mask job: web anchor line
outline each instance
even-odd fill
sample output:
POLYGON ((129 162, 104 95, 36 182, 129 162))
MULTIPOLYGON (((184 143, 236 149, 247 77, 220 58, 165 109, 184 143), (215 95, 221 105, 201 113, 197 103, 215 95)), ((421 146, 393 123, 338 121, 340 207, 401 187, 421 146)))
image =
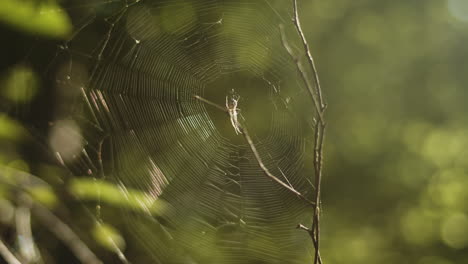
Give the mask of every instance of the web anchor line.
POLYGON ((245 125, 241 125, 235 116, 237 114, 237 110, 235 108, 231 108, 232 104, 226 103, 226 107, 219 105, 198 95, 194 95, 193 97, 198 100, 199 100, 224 112, 228 115, 234 128, 236 132, 242 134, 244 138, 248 144, 253 153, 256 160, 258 164, 266 176, 273 180, 284 188, 298 196, 302 200, 311 205, 315 207, 315 202, 308 199, 301 193, 291 186, 287 184, 274 175, 265 165, 245 125))

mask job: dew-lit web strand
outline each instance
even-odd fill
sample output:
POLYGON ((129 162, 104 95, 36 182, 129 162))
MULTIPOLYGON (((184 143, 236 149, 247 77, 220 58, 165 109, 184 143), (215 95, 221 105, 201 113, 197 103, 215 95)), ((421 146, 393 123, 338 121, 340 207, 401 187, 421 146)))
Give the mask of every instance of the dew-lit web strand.
MULTIPOLYGON (((229 57, 224 58, 227 60, 231 60, 231 58, 229 57)), ((167 110, 163 110, 166 111, 172 111, 169 107, 167 110)), ((210 74, 206 74, 206 76, 211 76, 210 74)), ((111 121, 111 123, 115 123, 115 121, 111 121)), ((100 103, 99 103, 98 105, 104 105, 100 103)), ((102 108, 102 106, 99 106, 99 108, 102 108)), ((104 99, 106 96, 107 95, 104 95, 104 99)), ((223 66, 219 66, 217 67, 221 67, 223 66)), ((109 119, 111 120, 114 118, 109 119)), ((106 100, 108 100, 107 98, 106 100)), ((114 115, 113 113, 112 115, 114 115)))
MULTIPOLYGON (((312 205, 314 205, 314 203, 308 199, 295 189, 291 186, 287 184, 282 181, 277 177, 271 173, 269 169, 265 166, 255 145, 246 127, 237 123, 238 127, 240 131, 245 138, 249 145, 259 165, 267 176, 271 179, 290 191, 295 194, 303 200, 312 205)), ((230 114, 228 109, 214 103, 197 95, 194 95, 194 99, 195 98, 216 108, 221 111, 226 112, 229 116, 230 114)))
MULTIPOLYGON (((60 53, 63 52, 69 53, 70 61, 69 69, 71 69, 71 62, 72 64, 71 56, 72 52, 69 48, 68 45, 71 40, 84 29, 88 26, 93 23, 96 18, 96 14, 94 12, 91 16, 81 20, 84 22, 79 23, 80 25, 72 33, 66 40, 57 46, 58 48, 49 64, 46 66, 44 71, 45 73, 49 72, 51 66, 60 53)), ((109 0, 107 1, 93 1, 92 3, 86 4, 75 5, 72 7, 67 5, 66 10, 69 11, 78 10, 86 8, 106 5, 111 3, 122 2, 122 0, 109 0)), ((77 52, 77 54, 87 57, 91 58, 93 56, 77 52)), ((52 11, 59 12, 63 12, 63 8, 58 8, 52 11)), ((134 3, 129 4, 126 0, 126 5, 127 7, 131 5, 136 4, 139 0, 134 3)))
MULTIPOLYGON (((46 225, 50 227, 53 233, 57 233, 57 237, 60 239, 74 251, 77 257, 84 263, 101 263, 87 247, 83 244, 78 243, 82 243, 68 226, 62 222, 60 219, 48 212, 43 208, 33 208, 39 218, 46 222, 46 225)), ((69 80, 71 74, 71 70, 73 66, 72 53, 68 47, 69 39, 62 45, 60 45, 58 50, 55 54, 49 65, 45 67, 45 74, 49 71, 50 66, 62 50, 69 54, 70 58, 68 66, 68 70, 67 79, 69 80)), ((93 175, 93 171, 98 171, 94 165, 90 160, 90 158, 85 149, 82 150, 84 160, 79 160, 77 166, 89 169, 93 175)), ((119 259, 124 263, 129 263, 126 259, 124 254, 116 247, 115 249, 117 252, 119 259)), ((90 22, 79 29, 76 33, 88 25, 92 23, 91 19, 90 22)), ((99 212, 97 222, 102 221, 99 217, 99 212)), ((61 80, 55 79, 59 83, 61 80)), ((94 214, 90 214, 93 218, 94 218, 94 214)), ((101 141, 99 149, 100 149, 102 143, 101 141)), ((104 2, 109 4, 110 1, 104 2)), ((66 164, 62 162, 63 165, 67 166, 66 164)), ((102 166, 101 168, 101 174, 102 172, 102 166)))
MULTIPOLYGON (((92 169, 87 170, 92 174, 94 174, 93 171, 100 171, 101 178, 103 179, 105 178, 104 169, 102 163, 102 145, 105 139, 104 137, 99 143, 98 149, 96 149, 98 157, 99 170, 94 166, 90 160, 89 155, 87 154, 85 149, 83 149, 83 155, 88 164, 92 169)), ((70 51, 68 49, 68 42, 72 40, 79 32, 89 25, 93 23, 95 17, 94 17, 88 21, 90 22, 85 22, 79 29, 75 31, 72 35, 64 44, 59 46, 61 50, 66 50, 70 55, 69 66, 67 78, 69 79, 71 74, 71 70, 73 66, 73 62, 70 51)), ((115 244, 113 240, 114 245, 116 252, 120 260, 124 263, 129 263, 122 251, 115 244)), ((100 215, 100 211, 101 203, 99 197, 97 208, 97 218, 96 220, 99 224, 102 220, 100 215)), ((62 228, 62 233, 71 233, 65 230, 63 224, 62 227, 59 224, 58 228, 62 228)), ((104 44, 100 53, 101 55, 107 44, 108 39, 107 38, 104 44)), ((113 27, 113 24, 111 24, 111 28, 109 32, 108 31, 109 37, 111 31, 113 27)), ((58 56, 58 52, 54 55, 54 60, 58 56)), ((109 1, 102 3, 105 4, 113 1, 109 1)), ((90 105, 89 101, 87 99, 88 105, 90 105)), ((81 91, 84 92, 84 91, 81 87, 81 91)))
MULTIPOLYGON (((295 136, 287 139, 287 141, 285 136, 278 137, 280 138, 269 140, 266 144, 262 144, 263 150, 262 152, 267 153, 267 157, 273 162, 272 166, 265 163, 269 168, 276 167, 287 183, 292 187, 293 187, 286 175, 296 175, 300 171, 302 166, 303 158, 305 151, 305 142, 302 142, 302 140, 295 136), (273 156, 272 150, 275 150, 276 156, 273 156), (289 172, 285 174, 281 168, 283 167, 286 172, 289 172), (276 142, 278 144, 272 144, 272 142, 276 142), (300 146, 299 150, 295 146, 300 146), (280 166, 283 162, 284 166, 280 166)), ((270 129, 272 134, 284 135, 288 135, 287 125, 281 125, 279 126, 272 126, 270 129)), ((278 123, 284 122, 285 118, 290 118, 289 115, 282 114, 278 116, 278 123)))

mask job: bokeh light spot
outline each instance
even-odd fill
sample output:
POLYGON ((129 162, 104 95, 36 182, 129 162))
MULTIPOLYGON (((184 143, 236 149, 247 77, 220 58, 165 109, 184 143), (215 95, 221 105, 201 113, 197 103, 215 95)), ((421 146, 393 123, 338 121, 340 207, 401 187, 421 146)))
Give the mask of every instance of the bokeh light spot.
POLYGON ((0 114, 0 139, 13 140, 21 139, 26 133, 23 127, 17 121, 12 119, 6 115, 4 115, 0 114))
POLYGON ((83 142, 82 141, 81 133, 80 129, 76 123, 70 120, 63 120, 57 122, 53 127, 49 139, 49 143, 54 152, 59 153, 62 160, 67 161, 71 160, 75 156, 81 151, 83 142))
POLYGON ((453 131, 447 130, 439 130, 441 129, 432 131, 426 138, 425 142, 422 148, 422 153, 428 160, 441 167, 444 167, 451 164, 458 156, 462 154, 464 150, 465 140, 463 137, 456 135, 453 131))
POLYGON ((468 193, 465 186, 468 184, 467 177, 462 168, 453 168, 451 169, 443 170, 436 175, 428 187, 428 194, 433 203, 439 206, 456 210, 460 210, 466 206, 466 202, 468 198, 468 193))
POLYGON ((448 246, 457 249, 465 248, 468 244, 468 218, 465 214, 461 213, 456 213, 451 215, 443 222, 441 230, 441 236, 444 243, 448 246))
POLYGON ((466 22, 468 22, 468 1, 464 0, 448 0, 448 9, 451 15, 460 20, 466 22))
POLYGON ((403 236, 407 242, 416 245, 426 245, 430 244, 435 240, 435 236, 434 232, 435 228, 435 219, 434 215, 427 211, 416 208, 410 210, 402 217, 400 221, 401 225, 401 229, 403 236))
POLYGON ((18 103, 24 103, 28 102, 36 95, 38 88, 38 78, 31 68, 24 66, 17 66, 12 68, 3 84, 3 88, 2 95, 13 102, 18 103))

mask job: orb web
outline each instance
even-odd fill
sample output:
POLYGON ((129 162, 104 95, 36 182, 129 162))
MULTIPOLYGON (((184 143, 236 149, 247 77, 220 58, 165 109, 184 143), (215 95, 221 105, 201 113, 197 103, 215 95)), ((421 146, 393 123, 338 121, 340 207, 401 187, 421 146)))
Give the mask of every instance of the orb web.
POLYGON ((73 120, 80 125, 85 144, 81 156, 66 163, 76 176, 86 175, 115 183, 123 189, 138 189, 152 199, 164 201, 170 206, 160 214, 138 213, 122 210, 122 215, 133 237, 156 263, 303 263, 311 258, 310 240, 305 233, 295 229, 297 223, 309 223, 312 210, 305 203, 273 181, 264 174, 244 138, 236 133, 226 113, 194 97, 199 96, 224 107, 229 93, 233 91, 239 96, 239 116, 251 134, 265 165, 283 181, 307 196, 312 198, 311 171, 312 105, 298 80, 295 65, 281 45, 278 25, 289 20, 289 4, 281 1, 233 1, 221 0, 191 1, 181 0, 147 1, 71 1, 66 8, 73 20, 75 31, 69 39, 58 46, 47 72, 62 89, 70 89, 73 99, 58 115, 73 120))

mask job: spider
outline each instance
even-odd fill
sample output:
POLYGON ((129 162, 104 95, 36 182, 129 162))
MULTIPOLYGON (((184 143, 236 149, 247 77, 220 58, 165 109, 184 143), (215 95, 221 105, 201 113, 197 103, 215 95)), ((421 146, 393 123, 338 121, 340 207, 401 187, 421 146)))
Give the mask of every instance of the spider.
POLYGON ((238 119, 240 109, 237 108, 239 100, 240 100, 240 96, 234 92, 234 90, 233 89, 227 97, 226 95, 226 108, 230 117, 230 119, 231 123, 235 130, 236 134, 242 134, 242 129, 238 119))

